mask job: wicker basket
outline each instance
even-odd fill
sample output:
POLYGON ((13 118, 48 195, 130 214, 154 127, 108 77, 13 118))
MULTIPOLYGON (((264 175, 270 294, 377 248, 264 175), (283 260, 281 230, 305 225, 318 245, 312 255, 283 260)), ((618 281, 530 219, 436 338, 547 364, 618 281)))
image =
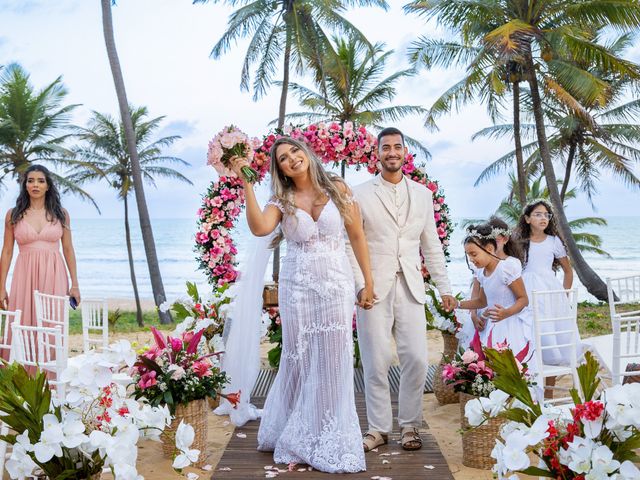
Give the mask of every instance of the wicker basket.
MULTIPOLYGON (((436 398, 440 405, 459 403, 459 397, 458 393, 454 391, 453 386, 445 384, 442 378, 442 373, 444 364, 441 362, 436 368, 433 381, 433 388, 436 398)), ((458 340, 455 335, 444 332, 441 332, 443 340, 443 355, 450 359, 453 357, 457 350, 458 346, 458 340)))
POLYGON ((208 405, 206 399, 192 401, 186 405, 177 405, 175 414, 170 426, 165 428, 161 435, 162 443, 162 448, 164 456, 168 458, 173 458, 175 451, 175 433, 179 425, 182 420, 193 427, 195 432, 195 436, 194 441, 190 448, 200 450, 201 454, 198 462, 194 465, 201 466, 205 459, 204 451, 205 453, 208 431, 207 417, 208 411, 208 405))
POLYGON ((471 400, 478 397, 461 392, 460 398, 461 425, 463 430, 462 439, 463 465, 468 467, 487 470, 491 469, 496 462, 490 455, 495 445, 495 441, 499 436, 501 426, 505 423, 505 419, 501 418, 491 418, 478 427, 471 427, 468 422, 464 414, 466 403, 471 400))
POLYGON ((207 397, 207 400, 209 408, 212 410, 216 409, 220 404, 220 397, 218 394, 215 398, 207 397))
POLYGON ((265 308, 272 307, 278 307, 278 283, 268 283, 264 285, 263 294, 263 305, 265 308))
POLYGON ((441 332, 443 339, 443 355, 447 356, 450 360, 455 355, 458 350, 458 339, 452 334, 444 332, 441 332))
POLYGON ((437 400, 440 405, 459 403, 459 393, 454 391, 453 385, 445 384, 443 380, 442 375, 444 364, 440 363, 436 368, 433 380, 433 390, 437 400))

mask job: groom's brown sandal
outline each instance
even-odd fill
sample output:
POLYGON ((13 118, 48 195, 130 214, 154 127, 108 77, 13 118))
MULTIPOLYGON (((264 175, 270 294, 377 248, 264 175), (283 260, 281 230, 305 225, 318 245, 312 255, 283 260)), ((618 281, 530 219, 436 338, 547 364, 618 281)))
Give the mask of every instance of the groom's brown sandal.
POLYGON ((368 431, 363 437, 363 446, 364 452, 368 452, 379 446, 387 444, 388 440, 388 435, 380 433, 376 431, 368 431))
POLYGON ((422 440, 419 434, 418 428, 412 427, 406 427, 402 429, 401 444, 403 449, 409 451, 418 450, 422 448, 422 440))

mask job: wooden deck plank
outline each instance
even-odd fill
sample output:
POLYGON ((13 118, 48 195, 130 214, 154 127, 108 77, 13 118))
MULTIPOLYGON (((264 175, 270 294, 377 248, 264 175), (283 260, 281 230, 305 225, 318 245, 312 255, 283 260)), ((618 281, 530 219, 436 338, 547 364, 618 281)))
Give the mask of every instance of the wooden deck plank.
MULTIPOLYGON (((370 480, 372 476, 390 477, 394 480, 411 480, 422 479, 453 480, 453 477, 434 437, 427 432, 422 431, 423 449, 412 452, 403 451, 399 444, 400 437, 399 428, 395 419, 397 415, 397 396, 393 394, 392 401, 394 420, 394 432, 390 437, 389 444, 378 448, 378 452, 371 452, 366 455, 367 471, 344 475, 353 480, 370 480), (426 469, 425 466, 433 466, 433 469, 426 469), (389 460, 386 465, 382 460, 389 460)), ((261 479, 265 478, 265 466, 272 466, 287 470, 287 465, 274 465, 272 454, 256 451, 259 422, 255 421, 236 429, 220 461, 212 475, 212 480, 224 479, 232 480, 261 479), (237 437, 238 432, 244 434, 246 438, 237 437)), ((310 480, 335 478, 336 475, 315 471, 298 472, 297 469, 305 466, 299 465, 292 472, 280 473, 277 478, 289 480, 310 480)), ((366 408, 363 394, 356 393, 356 408, 360 419, 361 429, 366 430, 366 408)), ((264 397, 251 399, 258 407, 264 403, 264 397)))

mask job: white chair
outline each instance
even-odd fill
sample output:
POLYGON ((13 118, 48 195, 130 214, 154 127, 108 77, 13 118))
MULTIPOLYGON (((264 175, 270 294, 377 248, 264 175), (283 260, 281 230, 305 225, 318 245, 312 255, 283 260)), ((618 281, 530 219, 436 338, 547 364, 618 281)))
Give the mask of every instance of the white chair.
POLYGON ((14 323, 20 324, 21 310, 17 310, 14 312, 10 311, 0 310, 0 355, 4 358, 11 362, 13 359, 10 336, 11 338, 11 325, 14 323))
POLYGON ((607 278, 607 286, 612 328, 613 332, 612 339, 611 371, 613 385, 620 384, 625 376, 639 375, 637 371, 625 372, 627 364, 634 361, 640 361, 640 310, 636 310, 624 312, 619 312, 619 306, 626 304, 635 304, 640 303, 640 274, 615 278, 607 278))
POLYGON ((108 306, 105 300, 92 299, 88 300, 84 299, 81 304, 83 343, 83 347, 84 353, 88 353, 91 348, 104 348, 108 347, 108 306), (95 336, 90 335, 95 332, 95 336))
MULTIPOLYGON (((577 323, 577 289, 570 290, 533 291, 531 302, 533 310, 535 343, 536 341, 535 356, 539 374, 538 377, 539 385, 544 388, 545 378, 571 374, 573 381, 573 386, 582 395, 577 372, 578 354, 577 338, 579 338, 577 323), (544 351, 549 351, 548 357, 554 356, 563 360, 552 365, 547 357, 547 362, 544 361, 544 351)), ((571 402, 571 396, 567 396, 545 400, 551 403, 571 402)))
POLYGON ((49 372, 54 375, 48 375, 50 385, 56 387, 56 395, 59 401, 63 401, 65 397, 65 383, 60 381, 60 377, 67 365, 67 358, 65 354, 61 328, 58 326, 53 328, 25 326, 14 323, 12 326, 14 359, 18 363, 26 367, 36 367, 42 371, 49 372))
POLYGON ((36 323, 38 327, 52 328, 56 327, 60 327, 61 331, 65 358, 68 357, 69 348, 68 344, 69 330, 69 296, 58 296, 41 293, 35 289, 34 294, 34 299, 36 315, 36 323))

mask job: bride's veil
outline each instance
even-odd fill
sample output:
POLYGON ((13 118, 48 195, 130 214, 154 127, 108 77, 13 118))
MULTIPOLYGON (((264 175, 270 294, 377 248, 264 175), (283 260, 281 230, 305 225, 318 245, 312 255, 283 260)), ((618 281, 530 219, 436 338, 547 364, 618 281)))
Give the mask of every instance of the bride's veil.
POLYGON ((261 321, 262 314, 264 278, 271 251, 271 242, 274 234, 263 237, 252 237, 249 254, 240 274, 239 279, 233 287, 235 296, 228 310, 223 333, 225 352, 222 358, 222 368, 230 379, 230 383, 224 388, 223 393, 233 393, 241 391, 240 402, 235 410, 227 400, 221 399, 220 406, 213 412, 219 415, 229 415, 232 423, 237 426, 242 426, 247 422, 259 418, 262 411, 250 403, 250 396, 260 369, 260 342, 262 334, 261 321))

